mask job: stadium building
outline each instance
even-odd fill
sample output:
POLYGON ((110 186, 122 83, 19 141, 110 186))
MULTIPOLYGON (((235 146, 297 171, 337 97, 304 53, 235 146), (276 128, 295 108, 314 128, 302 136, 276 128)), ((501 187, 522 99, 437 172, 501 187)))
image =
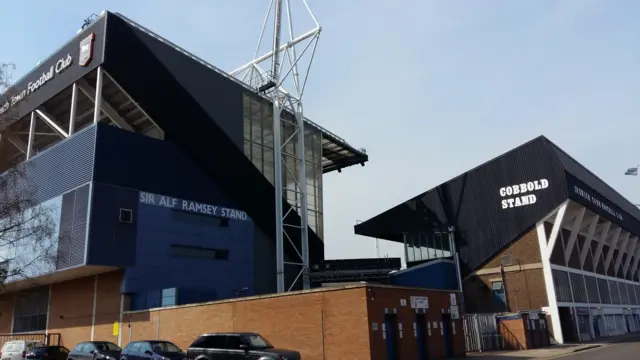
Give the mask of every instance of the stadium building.
POLYGON ((451 242, 442 240, 442 232, 449 232, 459 253, 464 306, 467 313, 488 313, 542 310, 547 313, 555 339, 560 343, 617 335, 640 330, 640 210, 599 178, 546 138, 540 136, 486 163, 355 226, 356 234, 403 243, 408 267, 421 267, 424 278, 429 279, 432 260, 452 257, 451 242))
MULTIPOLYGON (((31 244, 23 244, 5 253, 5 270, 25 265, 26 278, 8 277, 0 302, 0 333, 63 332, 75 340, 92 340, 99 324, 110 334, 113 322, 122 321, 122 312, 276 292, 275 204, 272 107, 269 100, 248 86, 120 14, 105 12, 0 97, 0 153, 10 162, 28 162, 26 180, 35 188, 37 201, 53 211, 57 230, 45 248, 53 250, 55 262, 39 262, 31 244)), ((305 146, 310 259, 313 264, 323 260, 323 174, 368 162, 367 154, 311 121, 305 123, 305 146)), ((285 258, 296 256, 294 248, 285 244, 285 258)), ((292 269, 287 275, 292 282, 299 270, 292 269)), ((283 126, 283 138, 293 131, 283 126)), ((295 170, 295 160, 287 167, 295 170)), ((286 176, 284 184, 294 181, 286 176)))

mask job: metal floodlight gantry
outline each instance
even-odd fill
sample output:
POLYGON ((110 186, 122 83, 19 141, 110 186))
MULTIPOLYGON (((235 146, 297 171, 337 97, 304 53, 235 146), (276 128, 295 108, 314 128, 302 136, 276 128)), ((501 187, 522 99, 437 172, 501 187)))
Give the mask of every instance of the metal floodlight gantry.
POLYGON ((304 120, 302 99, 315 52, 321 29, 306 0, 271 0, 262 28, 257 47, 252 61, 231 72, 231 74, 271 99, 273 103, 274 143, 281 146, 274 145, 274 181, 276 204, 275 210, 277 259, 277 292, 290 291, 302 276, 303 289, 310 289, 309 270, 309 252, 307 215, 307 199, 304 120), (300 5, 314 27, 310 30, 296 37, 293 26, 293 18, 291 2, 295 2, 300 5), (287 213, 283 213, 283 201, 286 191, 292 192, 292 188, 284 189, 283 181, 287 174, 295 180, 295 202, 287 213), (285 238, 293 246, 301 260, 287 263, 284 258, 284 244, 285 238), (285 265, 294 265, 301 268, 295 279, 288 287, 285 283, 285 265), (270 50, 261 55, 261 47, 268 37, 267 28, 270 18, 273 22, 273 30, 270 50), (294 128, 293 134, 286 139, 282 139, 282 128, 285 124, 294 128), (290 235, 291 231, 299 231, 301 236, 300 247, 296 246, 290 235), (298 212, 301 220, 299 224, 289 222, 293 210, 298 212), (289 150, 285 146, 297 139, 297 155, 289 150), (297 173, 287 166, 287 159, 293 159, 298 165, 297 173), (295 117, 295 123, 283 116, 283 110, 290 112, 295 117), (287 34, 289 38, 286 42, 282 41, 283 25, 288 28, 287 34), (266 70, 261 66, 271 60, 270 69, 266 70), (286 61, 283 65, 283 57, 286 61))

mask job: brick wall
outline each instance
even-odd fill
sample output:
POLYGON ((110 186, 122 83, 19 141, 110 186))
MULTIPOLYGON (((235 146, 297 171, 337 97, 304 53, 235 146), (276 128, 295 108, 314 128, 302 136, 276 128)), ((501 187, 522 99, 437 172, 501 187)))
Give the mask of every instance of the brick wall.
POLYGON ((507 295, 508 311, 535 310, 548 305, 545 285, 541 262, 541 256, 536 229, 533 229, 507 247, 474 273, 464 280, 464 287, 467 310, 470 313, 495 312, 501 311, 493 299, 492 282, 501 281, 500 265, 502 257, 506 255, 511 259, 512 266, 505 266, 505 274, 504 279, 507 295))
MULTIPOLYGON (((82 341, 91 341, 91 332, 93 312, 93 298, 96 275, 82 278, 51 285, 51 292, 49 322, 49 333, 61 333, 62 345, 70 348, 82 341)), ((120 304, 120 293, 119 289, 122 276, 121 271, 114 272, 97 275, 97 291, 94 336, 94 340, 106 340, 117 343, 117 336, 112 336, 113 323, 119 320, 120 304)))
POLYGON ((49 318, 49 332, 61 334, 61 340, 63 345, 69 348, 75 346, 78 342, 90 340, 93 304, 94 277, 86 277, 51 285, 50 309, 49 318))
POLYGON ((94 340, 110 341, 117 344, 118 336, 113 334, 113 324, 119 321, 120 313, 120 287, 123 276, 123 271, 117 271, 104 274, 98 275, 96 308, 94 334, 94 340))
POLYGON ((359 359, 370 359, 370 354, 365 287, 351 289, 329 290, 281 296, 272 296, 236 301, 230 301, 129 313, 125 314, 122 335, 123 344, 131 340, 154 339, 159 338, 172 341, 182 348, 187 348, 201 333, 212 332, 243 331, 259 332, 278 347, 293 349, 301 352, 304 360, 359 359))
POLYGON ((14 296, 13 294, 2 294, 0 297, 0 334, 6 334, 11 332, 12 320, 13 316, 14 296))
MULTIPOLYGON (((440 324, 443 310, 448 313, 450 306, 450 297, 448 292, 373 286, 363 287, 316 290, 304 293, 239 300, 126 313, 123 320, 123 344, 133 340, 162 338, 171 341, 186 349, 200 334, 208 332, 248 331, 261 333, 276 346, 300 351, 304 360, 363 359, 382 360, 387 358, 387 346, 382 334, 385 312, 396 313, 403 330, 401 338, 399 332, 395 334, 400 358, 409 359, 417 358, 418 348, 417 340, 413 330, 413 324, 416 319, 416 311, 410 308, 410 296, 427 296, 429 300, 429 309, 425 315, 426 320, 440 324), (377 323, 377 330, 372 324, 377 323)), ((430 358, 442 358, 445 354, 443 336, 438 328, 431 331, 427 346, 430 358)), ((465 347, 461 319, 451 322, 451 337, 453 342, 454 356, 464 355, 465 347)))

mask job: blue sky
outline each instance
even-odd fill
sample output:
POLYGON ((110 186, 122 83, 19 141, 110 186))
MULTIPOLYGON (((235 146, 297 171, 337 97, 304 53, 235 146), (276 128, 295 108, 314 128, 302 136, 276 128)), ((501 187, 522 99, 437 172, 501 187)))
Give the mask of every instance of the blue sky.
MULTIPOLYGON (((640 25, 637 21, 640 3, 632 0, 607 1, 603 0, 459 1, 308 0, 324 29, 305 95, 305 115, 359 147, 366 147, 371 161, 364 167, 358 166, 325 176, 324 195, 326 255, 331 258, 375 256, 373 240, 353 235, 353 225, 376 214, 543 133, 629 199, 640 204, 640 179, 622 176, 626 168, 640 163, 637 139, 640 129, 640 44, 640 25)), ((0 15, 0 33, 4 35, 0 53, 0 61, 15 62, 19 77, 73 36, 85 17, 105 9, 120 12, 228 72, 251 59, 269 1, 265 0, 218 0, 52 1, 24 0, 4 3, 0 15)), ((395 244, 381 244, 382 255, 401 256, 401 249, 395 244)))

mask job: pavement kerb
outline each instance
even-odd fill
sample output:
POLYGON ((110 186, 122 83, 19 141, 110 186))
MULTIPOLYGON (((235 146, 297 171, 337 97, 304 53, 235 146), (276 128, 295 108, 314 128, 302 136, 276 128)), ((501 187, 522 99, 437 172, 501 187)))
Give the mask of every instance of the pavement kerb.
POLYGON ((628 339, 630 337, 623 337, 625 338, 618 339, 601 344, 592 344, 588 345, 580 346, 569 351, 565 353, 552 356, 544 358, 540 358, 540 360, 544 360, 560 358, 566 356, 571 355, 575 353, 609 346, 622 342, 628 339))

